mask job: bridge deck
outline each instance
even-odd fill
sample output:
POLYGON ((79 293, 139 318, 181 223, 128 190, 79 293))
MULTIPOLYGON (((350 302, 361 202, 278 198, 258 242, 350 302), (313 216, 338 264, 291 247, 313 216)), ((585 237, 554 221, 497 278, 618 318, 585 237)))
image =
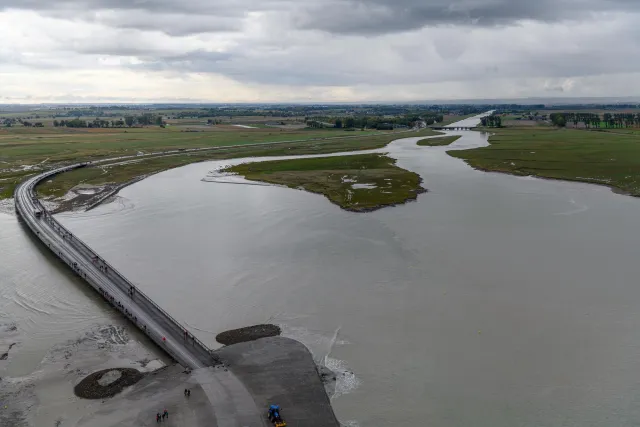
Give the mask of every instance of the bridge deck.
POLYGON ((193 369, 214 365, 219 362, 216 355, 175 320, 83 242, 71 233, 54 218, 37 199, 35 193, 35 186, 41 181, 59 173, 85 166, 85 164, 77 164, 38 175, 27 180, 17 187, 15 193, 16 210, 25 223, 46 246, 90 285, 137 326, 152 340, 183 366, 193 369))

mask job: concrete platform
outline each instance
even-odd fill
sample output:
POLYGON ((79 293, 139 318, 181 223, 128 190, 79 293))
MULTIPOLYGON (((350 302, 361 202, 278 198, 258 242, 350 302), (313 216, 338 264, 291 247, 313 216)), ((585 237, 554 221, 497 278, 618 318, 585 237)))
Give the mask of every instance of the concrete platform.
POLYGON ((225 347, 216 351, 226 365, 244 385, 252 396, 258 408, 262 408, 266 414, 268 406, 275 403, 281 406, 283 417, 290 427, 300 426, 311 427, 339 427, 340 425, 334 413, 322 382, 317 372, 315 363, 309 350, 298 341, 281 337, 271 337, 225 347))
POLYGON ((156 413, 167 409, 170 417, 158 424, 163 427, 264 427, 271 426, 266 417, 267 406, 275 402, 283 408, 283 415, 289 427, 339 427, 311 354, 303 344, 287 338, 273 337, 226 347, 216 351, 229 365, 197 369, 189 373, 176 364, 146 375, 141 381, 112 398, 94 401, 79 399, 78 403, 83 406, 81 413, 73 415, 72 407, 59 409, 65 416, 65 423, 78 427, 148 427, 157 425, 155 418, 156 413), (191 397, 184 397, 184 388, 191 389, 191 397))

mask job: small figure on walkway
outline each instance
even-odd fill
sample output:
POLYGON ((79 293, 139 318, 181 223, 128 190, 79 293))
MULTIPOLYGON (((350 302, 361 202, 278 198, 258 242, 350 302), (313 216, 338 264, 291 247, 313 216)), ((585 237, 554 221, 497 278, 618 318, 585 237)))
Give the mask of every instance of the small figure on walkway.
POLYGON ((189 388, 187 391, 187 396, 190 397, 191 391, 189 388))
POLYGON ((187 394, 188 390, 186 388, 184 391, 184 395, 187 396, 187 394))
POLYGON ((156 416, 156 422, 159 423, 161 422, 161 416, 159 412, 158 412, 156 416))
POLYGON ((165 345, 166 343, 166 337, 162 337, 162 340, 165 345))
POLYGON ((165 416, 168 420, 169 414, 167 410, 168 409, 164 409, 164 411, 162 415, 164 420, 165 416))

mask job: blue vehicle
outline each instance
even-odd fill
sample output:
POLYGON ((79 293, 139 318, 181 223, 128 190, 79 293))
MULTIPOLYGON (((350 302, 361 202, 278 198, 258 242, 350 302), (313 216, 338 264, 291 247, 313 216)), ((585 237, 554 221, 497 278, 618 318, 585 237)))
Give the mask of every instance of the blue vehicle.
POLYGON ((268 412, 268 419, 273 423, 275 427, 286 427, 286 424, 282 418, 281 413, 281 409, 279 405, 270 405, 268 412))

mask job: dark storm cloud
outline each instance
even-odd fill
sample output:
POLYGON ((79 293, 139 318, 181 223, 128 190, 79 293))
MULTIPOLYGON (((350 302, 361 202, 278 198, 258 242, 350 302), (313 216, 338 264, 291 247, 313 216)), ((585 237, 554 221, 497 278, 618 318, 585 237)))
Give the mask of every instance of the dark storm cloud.
POLYGON ((293 17, 295 26, 301 29, 313 29, 342 34, 381 34, 415 29, 427 26, 448 24, 461 25, 492 26, 507 25, 522 20, 531 20, 547 22, 585 19, 598 12, 640 11, 640 0, 322 0, 138 0, 0 0, 0 9, 22 9, 39 11, 60 16, 98 21, 117 27, 145 29, 159 29, 169 34, 178 35, 203 32, 227 31, 238 29, 238 21, 251 12, 281 12, 283 21, 288 13, 293 17), (113 11, 120 19, 111 19, 91 14, 97 11, 113 11), (132 15, 118 14, 119 10, 132 15))
POLYGON ((585 19, 598 12, 640 11, 640 1, 636 0, 330 0, 299 11, 296 16, 296 25, 300 28, 311 28, 334 33, 353 34, 379 34, 410 30, 428 26, 448 24, 458 25, 491 26, 508 25, 521 20, 530 20, 548 22, 585 19))

